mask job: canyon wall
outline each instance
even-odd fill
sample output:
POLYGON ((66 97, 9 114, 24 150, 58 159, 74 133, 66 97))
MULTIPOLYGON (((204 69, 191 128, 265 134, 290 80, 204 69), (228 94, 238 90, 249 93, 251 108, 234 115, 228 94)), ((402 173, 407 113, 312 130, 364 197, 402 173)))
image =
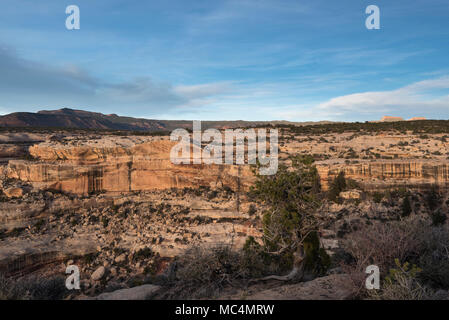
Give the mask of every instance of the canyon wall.
POLYGON ((169 141, 153 141, 129 147, 93 147, 89 146, 77 147, 59 147, 47 146, 38 144, 30 147, 29 152, 37 161, 17 160, 10 160, 6 171, 7 177, 13 178, 32 183, 35 187, 79 194, 85 194, 99 192, 126 192, 162 189, 207 186, 227 186, 235 190, 246 189, 251 185, 254 178, 249 166, 225 165, 185 164, 175 165, 170 160, 170 149, 176 143, 169 141))
POLYGON ((410 160, 393 160, 369 161, 348 164, 344 163, 335 164, 328 161, 318 162, 317 167, 320 177, 323 189, 328 189, 330 183, 342 170, 345 174, 345 177, 355 180, 366 190, 374 191, 378 189, 401 187, 405 186, 409 188, 420 189, 424 189, 434 185, 444 188, 449 186, 449 161, 423 160, 410 160))
MULTIPOLYGON (((237 165, 173 164, 170 160, 170 151, 175 143, 167 140, 161 140, 126 146, 102 145, 96 146, 88 145, 80 146, 50 145, 45 143, 35 144, 29 148, 29 153, 36 160, 9 160, 8 166, 2 170, 6 176, 28 182, 41 189, 49 189, 78 194, 85 194, 101 192, 127 192, 163 189, 205 186, 215 187, 227 186, 235 190, 247 190, 253 183, 255 179, 250 167, 246 165, 237 165)), ((323 189, 327 190, 330 182, 342 171, 350 178, 360 183, 365 190, 393 188, 404 186, 411 188, 420 189, 435 185, 445 188, 449 186, 449 160, 441 160, 398 159, 392 160, 363 160, 347 163, 342 158, 316 162, 323 189)))

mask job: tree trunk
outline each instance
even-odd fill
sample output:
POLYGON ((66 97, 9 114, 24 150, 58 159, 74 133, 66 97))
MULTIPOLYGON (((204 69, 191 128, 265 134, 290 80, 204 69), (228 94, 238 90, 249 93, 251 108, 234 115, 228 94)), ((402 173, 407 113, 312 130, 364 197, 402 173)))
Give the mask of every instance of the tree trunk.
POLYGON ((294 259, 293 264, 293 268, 290 272, 290 273, 284 276, 273 275, 253 280, 254 281, 278 280, 281 281, 299 281, 303 279, 304 273, 305 254, 303 246, 302 245, 293 253, 294 259))

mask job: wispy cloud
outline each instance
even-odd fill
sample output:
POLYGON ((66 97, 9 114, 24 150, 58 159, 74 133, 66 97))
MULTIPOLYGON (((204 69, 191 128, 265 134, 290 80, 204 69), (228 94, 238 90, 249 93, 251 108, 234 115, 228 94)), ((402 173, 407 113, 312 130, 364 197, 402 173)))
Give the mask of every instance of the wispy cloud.
POLYGON ((320 114, 325 115, 333 119, 350 119, 355 117, 361 119, 371 118, 375 119, 388 114, 406 117, 419 116, 423 116, 439 118, 448 118, 447 113, 449 109, 449 77, 445 76, 439 78, 420 81, 394 90, 374 92, 365 92, 336 97, 329 100, 318 105, 315 110, 320 114))

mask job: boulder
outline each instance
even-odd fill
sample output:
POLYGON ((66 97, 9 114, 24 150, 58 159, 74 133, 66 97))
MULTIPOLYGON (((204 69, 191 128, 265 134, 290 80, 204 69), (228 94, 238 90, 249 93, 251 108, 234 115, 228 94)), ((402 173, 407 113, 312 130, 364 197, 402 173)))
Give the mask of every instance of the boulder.
POLYGON ((344 300, 351 299, 354 293, 354 287, 350 278, 347 274, 333 274, 328 276, 317 278, 310 281, 287 285, 282 286, 257 292, 246 297, 249 300, 344 300))
POLYGON ((361 191, 357 190, 351 190, 347 191, 341 192, 339 196, 344 199, 349 200, 359 200, 361 197, 361 191))
POLYGON ((9 198, 19 198, 23 196, 23 189, 16 187, 10 187, 12 188, 8 188, 4 190, 3 189, 3 193, 9 198))
POLYGON ((126 257, 127 258, 125 254, 120 254, 122 255, 117 256, 114 261, 117 263, 121 263, 126 261, 126 257))
POLYGON ((92 280, 96 281, 101 280, 104 276, 106 272, 106 270, 104 266, 101 266, 95 270, 92 274, 91 276, 92 280))
POLYGON ((92 298, 95 300, 147 300, 153 297, 156 293, 161 287, 156 285, 148 284, 130 288, 126 289, 122 289, 107 293, 100 294, 99 296, 92 298))

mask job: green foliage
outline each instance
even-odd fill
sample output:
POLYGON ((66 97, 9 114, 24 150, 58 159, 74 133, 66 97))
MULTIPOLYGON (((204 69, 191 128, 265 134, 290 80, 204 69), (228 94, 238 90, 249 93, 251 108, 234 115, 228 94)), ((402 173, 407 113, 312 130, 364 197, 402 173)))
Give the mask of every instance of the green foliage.
POLYGON ((295 245, 299 244, 303 245, 306 258, 306 269, 316 275, 321 275, 325 273, 330 264, 330 260, 327 254, 320 246, 317 229, 316 211, 320 204, 320 191, 319 178, 312 156, 298 156, 291 159, 293 165, 288 169, 282 165, 275 176, 259 176, 251 193, 270 207, 265 213, 262 220, 264 231, 264 251, 269 252, 276 252, 283 250, 281 255, 274 255, 262 256, 265 263, 278 265, 278 270, 290 269, 293 264, 293 254, 295 250, 295 245))
POLYGON ((348 178, 346 180, 346 189, 350 190, 351 189, 359 189, 360 187, 359 182, 358 184, 355 180, 348 178))
POLYGON ((264 176, 258 175, 255 184, 251 189, 250 193, 263 202, 274 207, 283 207, 290 211, 298 209, 298 205, 305 203, 317 204, 318 200, 317 196, 320 190, 318 173, 316 167, 312 165, 314 161, 312 157, 300 155, 291 159, 292 163, 291 170, 284 166, 279 166, 278 172, 274 175, 270 176, 264 176))
POLYGON ((257 212, 257 209, 255 205, 253 204, 252 203, 249 207, 248 211, 248 215, 252 216, 253 215, 257 212))
POLYGON ((250 235, 246 240, 243 249, 242 263, 241 267, 246 270, 251 270, 251 275, 258 277, 265 275, 267 271, 269 265, 273 263, 272 257, 269 255, 267 253, 261 245, 250 235))
POLYGON ((263 222, 265 238, 265 243, 269 251, 277 251, 279 243, 291 243, 295 230, 299 229, 313 218, 313 215, 320 203, 319 196, 319 177, 316 168, 313 164, 314 160, 309 156, 299 156, 291 159, 292 163, 291 170, 282 165, 274 176, 259 176, 251 192, 258 199, 271 207, 263 216, 263 222), (271 237, 275 230, 276 236, 271 237))
POLYGON ((346 182, 345 175, 343 171, 342 170, 332 182, 329 188, 328 194, 328 198, 330 201, 339 202, 339 194, 346 189, 346 182))
POLYGON ((133 256, 133 260, 136 261, 142 260, 150 258, 154 255, 153 251, 148 246, 137 251, 133 256))
POLYGON ((105 228, 107 227, 109 223, 109 219, 106 217, 102 217, 101 220, 103 227, 105 228))
POLYGON ((370 291, 371 298, 386 300, 419 300, 426 299, 431 295, 429 290, 421 284, 417 275, 423 271, 415 265, 410 266, 410 264, 406 261, 402 266, 399 259, 395 259, 396 268, 392 268, 387 276, 386 276, 380 292, 370 291))
POLYGON ((315 276, 324 276, 329 268, 331 264, 331 259, 324 249, 320 247, 319 237, 317 232, 313 232, 308 235, 304 241, 305 261, 305 271, 310 272, 315 276))
POLYGON ((441 199, 439 191, 437 186, 432 186, 430 190, 426 193, 425 198, 428 208, 432 211, 436 209, 439 205, 441 201, 441 199))
POLYGON ((438 209, 431 214, 432 224, 433 226, 437 226, 442 225, 446 222, 447 218, 446 214, 440 209, 438 209))
POLYGON ((402 217, 406 217, 409 216, 412 211, 411 205, 410 202, 409 197, 406 196, 403 200, 401 207, 401 215, 402 217))
POLYGON ((372 196, 373 197, 373 201, 376 203, 380 203, 384 197, 384 194, 380 192, 374 192, 372 196))
POLYGON ((402 266, 400 262, 396 257, 395 262, 397 268, 391 268, 388 275, 384 278, 387 284, 392 284, 397 281, 400 276, 405 275, 410 278, 416 279, 415 278, 417 277, 418 273, 422 272, 422 269, 418 268, 414 263, 410 269, 410 264, 406 261, 402 266))
POLYGON ((449 133, 449 120, 421 120, 419 121, 380 122, 375 123, 371 122, 358 122, 336 123, 299 126, 282 124, 276 125, 277 128, 286 129, 295 135, 318 135, 334 133, 339 133, 356 132, 361 135, 387 131, 394 132, 400 132, 413 131, 415 135, 423 132, 422 137, 429 137, 423 133, 425 133, 430 134, 445 133, 449 133))

